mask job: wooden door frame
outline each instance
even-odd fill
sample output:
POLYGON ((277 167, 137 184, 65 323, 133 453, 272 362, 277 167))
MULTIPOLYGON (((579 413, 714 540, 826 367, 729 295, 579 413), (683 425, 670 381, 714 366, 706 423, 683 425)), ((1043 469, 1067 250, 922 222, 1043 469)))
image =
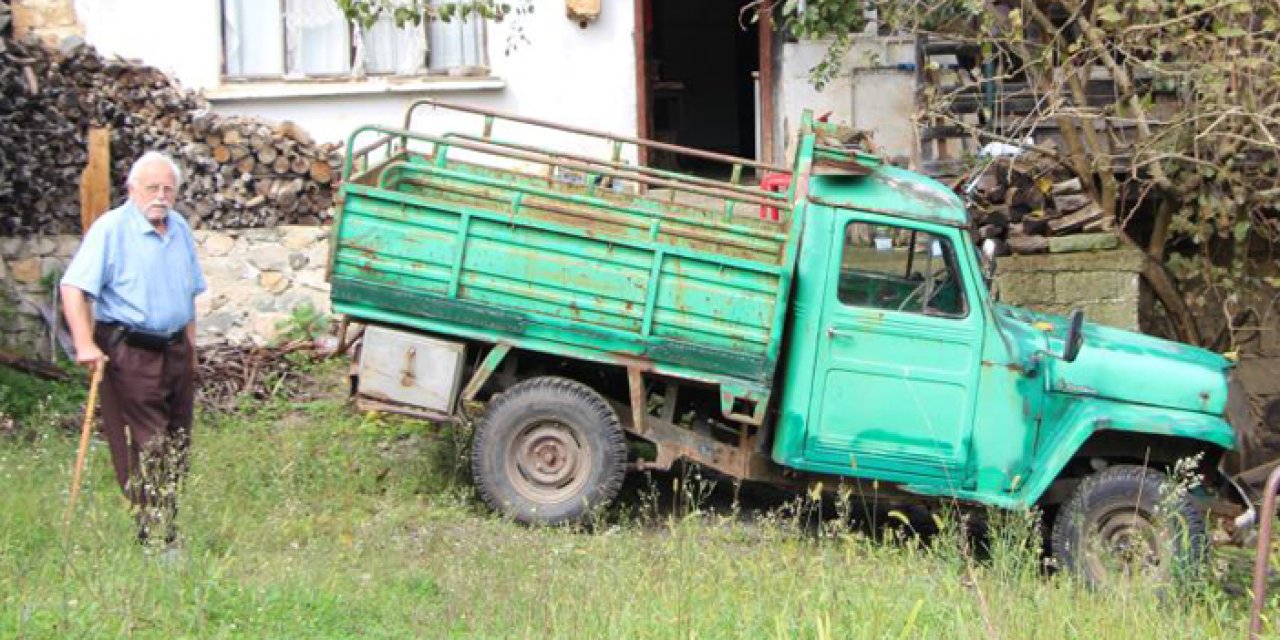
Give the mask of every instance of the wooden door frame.
MULTIPOLYGON (((762 163, 774 164, 775 102, 775 76, 774 72, 775 30, 772 15, 773 2, 765 3, 758 24, 758 60, 760 112, 756 115, 760 125, 760 148, 755 152, 762 163)), ((645 57, 646 41, 645 26, 648 15, 645 9, 649 0, 633 0, 633 38, 635 65, 636 114, 636 138, 651 139, 649 104, 650 100, 647 78, 647 65, 645 57)), ((642 146, 637 149, 639 165, 648 166, 648 149, 642 146)))

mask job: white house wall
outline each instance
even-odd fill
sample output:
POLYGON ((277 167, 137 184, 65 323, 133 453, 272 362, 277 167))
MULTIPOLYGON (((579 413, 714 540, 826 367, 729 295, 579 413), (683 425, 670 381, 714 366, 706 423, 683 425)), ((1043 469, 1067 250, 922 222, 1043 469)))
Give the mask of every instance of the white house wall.
POLYGON ((804 109, 812 109, 816 116, 831 111, 830 120, 872 132, 874 141, 890 156, 912 157, 916 154, 915 132, 912 117, 916 110, 915 94, 916 86, 914 39, 900 37, 859 36, 847 57, 845 69, 819 92, 809 82, 809 72, 825 55, 829 43, 820 41, 790 42, 783 45, 778 96, 780 121, 778 132, 789 156, 794 143, 794 135, 804 109))
MULTIPOLYGON (((221 43, 219 0, 77 0, 76 9, 85 28, 86 40, 104 54, 139 59, 172 74, 187 88, 204 90, 216 112, 298 122, 319 141, 342 141, 360 124, 373 123, 400 126, 405 108, 415 99, 427 97, 502 110, 526 116, 635 136, 636 132, 635 58, 633 41, 634 11, 630 3, 606 3, 599 19, 583 29, 565 17, 563 2, 536 1, 537 11, 520 19, 530 42, 521 44, 509 57, 504 52, 514 18, 488 26, 487 46, 492 78, 437 79, 409 86, 380 83, 306 83, 296 91, 324 92, 328 95, 277 95, 282 91, 294 91, 285 85, 250 86, 220 83, 221 43)), ((525 142, 548 142, 525 134, 525 142)))

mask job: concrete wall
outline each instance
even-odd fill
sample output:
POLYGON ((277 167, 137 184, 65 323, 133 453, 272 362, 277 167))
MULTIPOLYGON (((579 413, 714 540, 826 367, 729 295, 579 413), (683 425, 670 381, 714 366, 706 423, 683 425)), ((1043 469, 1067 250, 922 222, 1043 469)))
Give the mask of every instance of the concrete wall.
POLYGON ((541 3, 533 14, 519 19, 530 42, 517 47, 508 57, 504 51, 518 19, 512 17, 487 27, 487 45, 491 76, 483 78, 426 78, 411 82, 382 80, 236 84, 221 82, 221 21, 219 0, 75 0, 75 5, 88 42, 105 54, 141 60, 174 75, 185 87, 204 91, 215 111, 298 122, 319 141, 342 141, 357 125, 367 123, 398 124, 411 100, 428 96, 630 135, 636 134, 636 106, 633 8, 627 3, 609 3, 596 21, 583 28, 566 18, 563 10, 541 3))
MULTIPOLYGON (((292 310, 305 303, 329 314, 328 285, 324 278, 328 255, 328 227, 286 226, 277 228, 234 231, 194 231, 198 253, 210 290, 196 300, 198 339, 200 343, 250 340, 263 345, 277 336, 277 323, 288 318, 292 310)), ((15 348, 47 356, 49 352, 48 329, 40 314, 40 305, 47 314, 53 309, 51 286, 57 281, 79 244, 80 236, 62 236, 0 239, 0 347, 15 348)))
POLYGON ((889 156, 914 157, 916 147, 916 137, 913 119, 916 110, 915 39, 907 37, 886 37, 864 35, 855 37, 853 46, 847 56, 845 69, 819 92, 809 81, 809 70, 822 59, 830 43, 825 41, 786 43, 782 49, 780 81, 777 88, 780 119, 775 134, 781 136, 789 157, 795 141, 794 136, 804 109, 812 109, 815 116, 831 111, 831 122, 844 122, 855 128, 873 132, 875 141, 889 156))
POLYGON ((997 282, 1001 302, 1050 313, 1067 314, 1073 306, 1083 307, 1088 321, 1129 330, 1140 330, 1139 308, 1142 297, 1139 274, 1144 259, 1139 252, 1119 249, 1008 257, 998 259, 997 282))

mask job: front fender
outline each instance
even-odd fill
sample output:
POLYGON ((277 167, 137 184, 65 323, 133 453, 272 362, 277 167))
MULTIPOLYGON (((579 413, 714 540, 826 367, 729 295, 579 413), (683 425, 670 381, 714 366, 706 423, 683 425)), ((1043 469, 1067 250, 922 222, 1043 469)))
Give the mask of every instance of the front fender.
POLYGON ((1035 504, 1081 448, 1095 433, 1106 430, 1163 437, 1174 437, 1200 441, 1228 451, 1237 447, 1233 429, 1223 417, 1188 411, 1120 403, 1094 398, 1077 398, 1050 424, 1042 424, 1042 433, 1050 434, 1037 448, 1027 482, 1023 484, 1017 500, 1025 505, 1035 504))

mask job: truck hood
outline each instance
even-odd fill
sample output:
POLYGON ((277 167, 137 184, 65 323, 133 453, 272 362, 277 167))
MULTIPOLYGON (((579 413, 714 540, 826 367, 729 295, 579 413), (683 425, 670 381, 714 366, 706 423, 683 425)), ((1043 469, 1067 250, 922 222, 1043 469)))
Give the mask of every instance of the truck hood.
POLYGON ((1092 396, 1119 401, 1223 416, 1228 396, 1228 373, 1232 362, 1214 352, 1184 344, 1086 322, 1083 329, 1084 341, 1077 359, 1071 363, 1043 355, 1044 350, 1057 355, 1062 352, 1068 324, 1065 317, 997 304, 996 318, 1008 335, 1019 342, 1020 351, 1028 359, 1039 356, 1046 377, 1048 392, 1092 396))

